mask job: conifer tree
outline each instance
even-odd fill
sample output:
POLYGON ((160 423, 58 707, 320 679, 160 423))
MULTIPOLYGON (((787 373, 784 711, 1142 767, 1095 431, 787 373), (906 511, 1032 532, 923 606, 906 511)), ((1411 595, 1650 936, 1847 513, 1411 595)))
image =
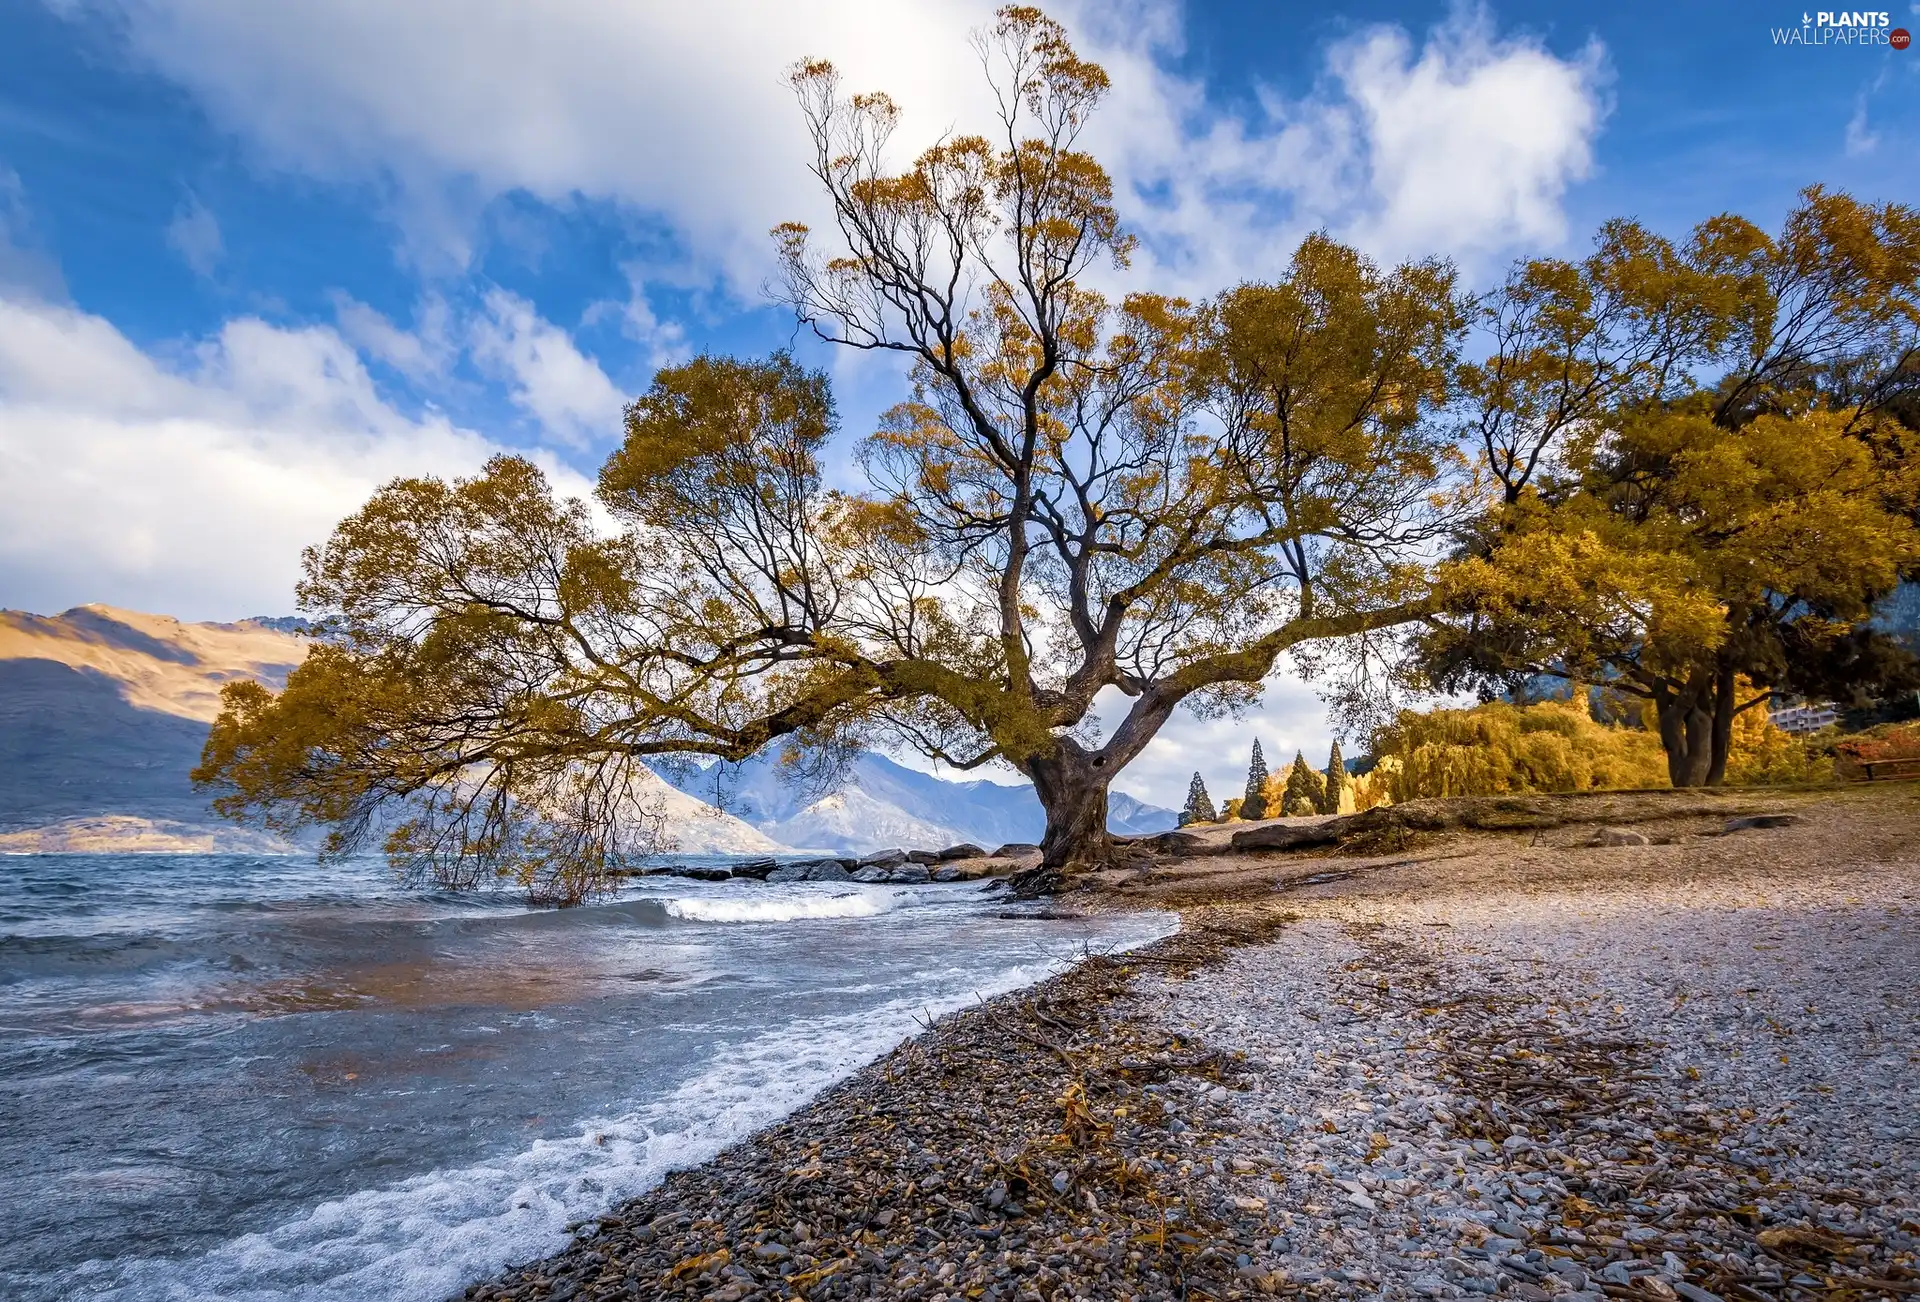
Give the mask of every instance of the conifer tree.
POLYGON ((1269 817, 1264 790, 1268 775, 1267 768, 1259 741, 1256 739, 1253 745, 1245 791, 1240 807, 1240 816, 1244 819, 1252 820, 1269 817))
POLYGON ((1192 778, 1186 803, 1180 815, 1179 823, 1183 826, 1194 823, 1210 823, 1216 821, 1218 816, 1200 773, 1196 771, 1192 778))
POLYGON ((1288 774, 1283 811, 1287 816, 1311 815, 1320 812, 1325 798, 1325 780, 1305 761, 1303 752, 1297 751, 1288 774))
POLYGON ((1325 782, 1325 794, 1320 811, 1328 814, 1340 813, 1341 795, 1349 784, 1340 745, 1337 738, 1332 744, 1329 760, 1324 774, 1325 782))

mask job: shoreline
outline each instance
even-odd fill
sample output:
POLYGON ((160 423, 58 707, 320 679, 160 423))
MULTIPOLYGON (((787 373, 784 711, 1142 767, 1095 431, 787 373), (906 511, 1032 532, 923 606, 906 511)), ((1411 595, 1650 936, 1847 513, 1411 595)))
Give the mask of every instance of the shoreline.
POLYGON ((1910 1297, 1920 1291, 1920 1135, 1899 1086, 1919 1054, 1913 997, 1920 943, 1920 802, 1902 797, 1805 805, 1804 825, 1718 838, 1578 851, 1509 834, 1460 837, 1386 858, 1241 857, 1237 894, 1221 861, 1118 877, 1085 902, 1099 910, 1156 907, 1201 893, 1224 902, 1186 904, 1178 934, 949 1016, 781 1121, 588 1224, 562 1252, 468 1287, 463 1298, 957 1298, 1392 1297, 1761 1302, 1816 1297, 1910 1297))

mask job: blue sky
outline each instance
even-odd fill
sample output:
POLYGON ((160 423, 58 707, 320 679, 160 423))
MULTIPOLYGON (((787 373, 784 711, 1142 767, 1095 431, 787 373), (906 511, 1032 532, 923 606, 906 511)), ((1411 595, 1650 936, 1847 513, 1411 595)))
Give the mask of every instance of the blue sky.
MULTIPOLYGON (((793 324, 763 298, 772 222, 816 214, 780 69, 802 55, 823 55, 905 103, 909 144, 978 118, 977 72, 963 38, 989 14, 985 4, 798 0, 766 5, 337 0, 0 0, 0 606, 47 611, 95 600, 200 619, 288 611, 298 551, 391 474, 466 471, 499 447, 533 452, 566 486, 580 488, 617 437, 619 407, 661 363, 702 350, 762 352, 794 341, 793 324)), ((1122 211, 1144 239, 1135 282, 1197 294, 1274 272, 1303 232, 1323 225, 1383 258, 1444 252, 1482 283, 1519 254, 1578 250, 1601 218, 1629 213, 1673 233, 1728 208, 1772 225, 1801 186, 1818 181, 1871 198, 1920 203, 1920 50, 1775 42, 1808 11, 1780 4, 1283 4, 1130 0, 1053 7, 1116 83, 1091 143, 1119 180, 1122 211)), ((1193 753, 1261 733, 1271 753, 1326 744, 1312 692, 1279 683, 1264 714, 1242 725, 1183 723, 1131 786, 1177 801, 1193 753)), ((898 394, 898 374, 873 360, 828 356, 801 339, 802 354, 834 370, 850 437, 898 394)), ((1888 26, 1920 27, 1913 0, 1902 0, 1888 26)))

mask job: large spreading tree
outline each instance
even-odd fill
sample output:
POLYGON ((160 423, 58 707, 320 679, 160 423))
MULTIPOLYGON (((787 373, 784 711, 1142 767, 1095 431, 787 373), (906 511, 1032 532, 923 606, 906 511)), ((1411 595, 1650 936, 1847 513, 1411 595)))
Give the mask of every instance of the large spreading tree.
POLYGON ((397 859, 455 882, 507 876, 559 901, 587 895, 646 841, 631 832, 649 758, 692 755, 739 761, 771 745, 828 763, 865 743, 905 744, 961 769, 1001 760, 1031 780, 1046 813, 1043 865, 1055 871, 1105 860, 1108 785, 1182 705, 1205 711, 1250 701, 1287 652, 1406 623, 1432 610, 1428 565, 1455 441, 1445 412, 1467 310, 1443 261, 1383 269, 1325 236, 1307 239, 1277 283, 1243 285, 1198 305, 1145 293, 1119 293, 1132 245, 1114 212, 1109 177, 1078 141, 1108 82, 1037 10, 1007 8, 977 46, 999 109, 987 135, 951 135, 896 172, 888 148, 899 114, 885 95, 845 95, 830 64, 804 63, 792 78, 815 146, 810 164, 834 212, 829 230, 777 229, 788 302, 823 340, 904 359, 912 392, 856 450, 868 487, 834 492, 823 481, 822 454, 837 425, 826 379, 788 360, 701 359, 655 376, 597 486, 610 530, 521 459, 499 458, 474 480, 397 480, 308 555, 300 603, 331 629, 277 697, 249 684, 232 687, 198 773, 228 814, 331 827, 335 850, 381 826, 397 859), (1124 703, 1110 729, 1097 729, 1094 703, 1106 692, 1124 703))
POLYGON ((1920 464, 1907 411, 1920 387, 1920 212, 1810 189, 1773 236, 1732 215, 1705 221, 1679 246, 1627 221, 1607 224, 1588 259, 1527 261, 1480 307, 1488 356, 1463 370, 1461 388, 1488 487, 1487 507, 1470 520, 1448 578, 1450 618, 1433 621, 1422 640, 1424 670, 1438 686, 1512 692, 1541 674, 1637 696, 1650 705, 1674 786, 1717 784, 1725 775, 1735 717, 1781 693, 1846 699, 1914 684, 1914 659, 1873 623, 1875 606, 1920 569, 1920 464))
POLYGON ((322 824, 337 852, 379 833, 396 861, 454 885, 506 878, 558 903, 586 898, 631 857, 653 849, 649 764, 686 756, 738 762, 770 748, 827 772, 864 745, 907 746, 962 770, 1000 761, 1030 779, 1046 813, 1041 877, 1107 860, 1107 787, 1182 706, 1205 714, 1249 703, 1283 659, 1416 625, 1426 682, 1493 690, 1545 672, 1643 695, 1653 706, 1675 784, 1716 780, 1741 683, 1802 692, 1861 675, 1890 682, 1902 663, 1866 621, 1876 600, 1919 567, 1912 441, 1920 224, 1909 210, 1811 191, 1777 237, 1722 216, 1679 247, 1629 222, 1611 223, 1586 261, 1531 260, 1476 309, 1440 260, 1384 269, 1323 234, 1302 241, 1283 276, 1194 303, 1125 288, 1131 251, 1104 171, 1079 140, 1108 83, 1037 10, 1007 8, 977 44, 999 110, 985 135, 949 135, 896 172, 889 151, 899 112, 885 95, 845 95, 830 64, 804 63, 792 74, 831 224, 775 230, 786 302, 822 341, 899 360, 909 392, 854 449, 864 487, 830 487, 823 469, 839 425, 827 379, 790 358, 702 358, 656 374, 599 475, 597 509, 560 497, 530 461, 503 456, 471 480, 395 480, 306 555, 299 602, 326 630, 278 697, 251 683, 230 686, 197 775, 223 812, 285 829, 322 824), (1471 320, 1486 341, 1462 362, 1471 320))

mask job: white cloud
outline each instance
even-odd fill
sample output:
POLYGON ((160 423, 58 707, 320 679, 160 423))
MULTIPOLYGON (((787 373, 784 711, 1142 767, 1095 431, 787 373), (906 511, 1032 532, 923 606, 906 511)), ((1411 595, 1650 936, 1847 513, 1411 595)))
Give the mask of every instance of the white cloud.
POLYGON ((66 285, 57 261, 41 246, 18 173, 6 168, 0 168, 0 291, 12 291, 51 301, 63 301, 67 296, 66 285))
POLYGON ((167 243, 198 276, 210 280, 225 255, 224 238, 216 217, 197 196, 190 194, 166 229, 167 243))
POLYGON ((1599 93, 1604 65, 1597 45, 1570 63, 1527 41, 1498 42, 1484 14, 1435 33, 1416 58, 1403 32, 1381 29, 1335 55, 1340 81, 1362 113, 1375 207, 1361 222, 1363 242, 1404 255, 1437 250, 1464 254, 1556 244, 1566 236, 1561 201, 1568 183, 1587 177, 1593 164, 1591 146, 1605 112, 1599 93))
POLYGON ((450 334, 451 312, 445 299, 434 293, 423 297, 416 309, 416 326, 411 330, 403 329, 377 310, 343 293, 334 293, 333 298, 338 329, 364 356, 380 361, 416 382, 443 378, 460 353, 450 334))
POLYGON ((862 84, 905 80, 936 114, 954 98, 944 91, 974 71, 961 39, 990 10, 983 4, 895 5, 884 0, 803 0, 791 4, 610 5, 594 0, 555 0, 538 8, 432 0, 396 5, 340 0, 297 6, 259 5, 247 0, 105 0, 120 13, 135 49, 195 92, 217 120, 282 164, 325 177, 392 179, 405 191, 407 210, 451 245, 463 237, 451 215, 465 202, 516 189, 558 203, 577 193, 620 200, 661 214, 708 263, 741 271, 752 286, 765 259, 765 231, 808 196, 800 122, 780 72, 805 53, 829 53, 862 84))
POLYGON ((477 364, 508 384, 513 402, 537 421, 550 438, 578 449, 613 440, 619 436, 625 400, 595 361, 581 352, 568 333, 540 316, 529 301, 496 288, 485 295, 485 313, 474 322, 472 354, 477 364))
MULTIPOLYGON (((300 548, 320 541, 380 483, 402 474, 472 472, 498 447, 439 418, 414 419, 384 402, 352 348, 330 328, 283 329, 255 319, 233 320, 174 369, 138 349, 107 321, 74 309, 16 297, 0 300, 0 604, 47 612, 94 600, 197 619, 290 612, 300 548)), ((570 494, 590 491, 579 476, 549 464, 557 484, 570 494)))
MULTIPOLYGON (((457 259, 471 237, 457 213, 515 189, 558 204, 578 194, 613 200, 664 219, 692 259, 751 295, 769 267, 768 227, 781 219, 819 217, 799 121, 781 71, 799 56, 832 57, 854 88, 890 88, 908 111, 901 154, 951 129, 985 122, 987 102, 965 35, 991 17, 986 0, 807 0, 640 6, 552 0, 534 17, 512 6, 421 0, 403 6, 332 0, 290 7, 231 0, 97 0, 120 10, 135 50, 197 94, 215 118, 282 164, 319 175, 397 182, 416 242, 437 240, 457 259)), ((1321 86, 1298 98, 1270 89, 1256 121, 1211 108, 1202 85, 1163 69, 1180 36, 1181 10, 1169 0, 1066 8, 1077 39, 1114 74, 1115 95, 1091 138, 1120 181, 1128 217, 1147 234, 1151 252, 1201 290, 1274 269, 1301 232, 1325 224, 1391 255, 1414 251, 1481 255, 1560 240, 1562 191, 1585 174, 1604 111, 1599 50, 1566 61, 1530 39, 1498 39, 1483 12, 1461 9, 1418 48, 1400 28, 1371 28, 1329 50, 1321 86)))
POLYGON ((1844 149, 1847 157, 1857 157, 1873 152, 1879 144, 1879 136, 1869 128, 1867 106, 1864 95, 1858 102, 1846 126, 1844 137, 1844 149))
POLYGON ((583 326, 611 318, 618 319, 623 335, 641 347, 647 367, 655 368, 684 360, 689 354, 685 330, 679 322, 662 319, 654 309, 648 296, 647 285, 651 266, 634 260, 623 265, 622 270, 628 281, 629 291, 626 300, 604 300, 590 306, 583 318, 583 326))
MULTIPOLYGON (((1242 793, 1253 743, 1258 738, 1270 772, 1289 764, 1298 750, 1317 768, 1324 768, 1332 738, 1324 705, 1310 685, 1282 673, 1268 683, 1261 702, 1240 718, 1200 719, 1182 708, 1116 780, 1115 786, 1148 802, 1177 809, 1184 803, 1192 773, 1201 773, 1217 806, 1242 793)), ((1117 722, 1126 707, 1123 698, 1099 701, 1101 717, 1117 722)))
POLYGON ((1849 157, 1860 157, 1874 152, 1880 144, 1880 135, 1871 129, 1869 114, 1870 101, 1882 91, 1888 80, 1891 66, 1883 66, 1872 82, 1856 95, 1854 111, 1847 123, 1843 139, 1845 154, 1849 157))
POLYGON ((1592 146, 1606 116, 1604 56, 1597 44, 1563 60, 1527 37, 1499 38, 1485 12, 1463 7, 1416 45, 1399 26, 1372 26, 1328 48, 1320 82, 1305 95, 1291 96, 1270 84, 1259 88, 1260 112, 1238 117, 1211 110, 1202 85, 1165 72, 1165 57, 1179 50, 1177 25, 1108 19, 1115 43, 1099 53, 1115 77, 1115 97, 1090 134, 1093 146, 1135 198, 1128 217, 1184 292, 1205 293, 1239 280, 1275 274, 1304 232, 1324 227, 1383 259, 1436 254, 1455 256, 1479 272, 1496 256, 1559 244, 1566 234, 1561 202, 1567 187, 1592 171, 1592 146))

